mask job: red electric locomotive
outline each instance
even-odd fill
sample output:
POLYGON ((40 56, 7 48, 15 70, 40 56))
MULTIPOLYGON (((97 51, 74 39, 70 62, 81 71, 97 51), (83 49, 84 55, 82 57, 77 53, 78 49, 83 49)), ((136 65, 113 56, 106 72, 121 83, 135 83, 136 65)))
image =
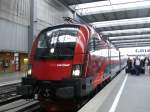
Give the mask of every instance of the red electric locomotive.
POLYGON ((103 81, 108 80, 116 74, 120 69, 120 63, 119 52, 114 48, 107 41, 103 41, 98 33, 96 33, 94 29, 88 26, 84 25, 66 24, 56 26, 47 28, 40 32, 40 33, 33 43, 31 52, 29 58, 29 65, 27 75, 27 77, 22 78, 22 84, 20 88, 19 86, 18 92, 26 98, 32 98, 36 96, 41 98, 52 99, 58 98, 59 99, 66 99, 79 98, 90 94, 96 87, 100 85, 103 81))

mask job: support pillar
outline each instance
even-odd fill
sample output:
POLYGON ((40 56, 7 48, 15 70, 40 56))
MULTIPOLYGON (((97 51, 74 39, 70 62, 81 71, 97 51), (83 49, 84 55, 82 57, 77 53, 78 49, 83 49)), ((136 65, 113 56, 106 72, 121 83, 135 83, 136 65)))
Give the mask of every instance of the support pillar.
POLYGON ((37 0, 30 0, 30 22, 28 34, 28 54, 31 50, 33 40, 36 36, 36 31, 37 17, 37 0))

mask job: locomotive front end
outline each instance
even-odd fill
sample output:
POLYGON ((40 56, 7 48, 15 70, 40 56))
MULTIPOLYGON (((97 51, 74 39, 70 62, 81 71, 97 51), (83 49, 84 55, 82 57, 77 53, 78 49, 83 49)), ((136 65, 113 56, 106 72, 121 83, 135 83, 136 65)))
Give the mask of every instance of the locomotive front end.
POLYGON ((61 26, 52 27, 42 31, 39 36, 36 40, 35 44, 33 44, 32 49, 30 56, 30 62, 27 74, 27 77, 22 78, 22 86, 18 88, 18 92, 26 98, 41 98, 39 97, 50 99, 56 99, 58 98, 67 99, 80 97, 85 95, 90 91, 92 87, 86 87, 87 83, 90 83, 91 79, 89 78, 84 78, 85 76, 85 65, 84 61, 86 57, 85 50, 86 52, 86 48, 85 46, 87 42, 87 40, 85 37, 86 30, 78 25, 59 25, 61 26))

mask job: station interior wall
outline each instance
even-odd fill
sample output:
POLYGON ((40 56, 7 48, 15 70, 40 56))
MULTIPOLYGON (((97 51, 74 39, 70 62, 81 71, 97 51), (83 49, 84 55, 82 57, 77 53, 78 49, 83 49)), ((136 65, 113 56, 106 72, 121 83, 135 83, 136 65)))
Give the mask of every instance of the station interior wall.
MULTIPOLYGON (((8 70, 6 70, 11 72, 14 71, 13 64, 11 64, 11 60, 13 63, 14 57, 14 53, 16 53, 16 52, 20 54, 20 63, 22 66, 23 61, 22 60, 27 57, 28 53, 28 39, 33 37, 29 37, 30 17, 30 5, 31 0, 0 0, 0 62, 1 64, 2 60, 10 60, 10 64, 8 70)), ((73 17, 73 15, 64 5, 57 1, 53 0, 33 0, 35 1, 34 6, 35 4, 35 19, 34 23, 35 31, 35 35, 36 35, 44 28, 64 23, 63 17, 73 17)), ((22 69, 25 67, 21 66, 19 67, 20 70, 24 70, 22 69)), ((2 66, 0 66, 0 71, 4 71, 2 69, 2 66)))
POLYGON ((22 51, 27 52, 28 48, 27 44, 28 40, 28 27, 30 23, 30 19, 29 17, 30 13, 29 2, 31 0, 0 0, 0 50, 10 51, 22 51))
POLYGON ((28 58, 28 54, 26 53, 17 53, 18 55, 17 54, 17 58, 15 55, 16 53, 10 52, 0 52, 0 73, 5 72, 10 72, 8 73, 20 71, 23 72, 27 71, 27 64, 29 64, 24 61, 24 60, 28 58))
POLYGON ((35 24, 37 25, 36 29, 36 33, 40 33, 38 32, 47 27, 48 27, 60 24, 63 24, 64 22, 63 16, 64 17, 73 17, 73 14, 64 6, 59 2, 55 0, 37 0, 35 4, 36 4, 37 8, 36 7, 37 11, 36 9, 37 12, 34 13, 36 13, 35 15, 37 23, 35 24))
MULTIPOLYGON (((30 22, 30 0, 0 0, 0 50, 19 52, 28 52, 28 41, 30 22)), ((51 26, 64 23, 63 18, 64 17, 68 16, 70 17, 74 16, 72 14, 67 8, 57 1, 53 0, 34 0, 35 2, 35 18, 34 23, 35 25, 35 29, 36 35, 43 29, 51 26)))

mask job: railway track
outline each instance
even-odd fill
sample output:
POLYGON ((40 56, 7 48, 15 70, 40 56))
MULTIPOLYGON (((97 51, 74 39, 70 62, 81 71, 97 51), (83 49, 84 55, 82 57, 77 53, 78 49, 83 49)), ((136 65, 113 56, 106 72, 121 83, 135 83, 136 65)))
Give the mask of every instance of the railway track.
MULTIPOLYGON (((14 99, 9 101, 10 98, 11 100, 10 96, 9 98, 7 98, 8 99, 4 101, 0 100, 1 101, 3 102, 0 102, 0 112, 12 112, 10 111, 15 112, 39 112, 43 111, 41 110, 39 102, 34 100, 23 100, 21 96, 18 96, 18 99, 17 97, 11 98, 14 99)), ((75 110, 76 111, 72 111, 70 112, 75 112, 80 108, 83 106, 89 101, 94 94, 91 96, 91 97, 82 99, 78 105, 77 103, 77 106, 75 110)), ((8 88, 6 89, 5 87, 6 91, 2 90, 4 91, 0 93, 6 94, 6 92, 8 92, 7 95, 8 93, 16 95, 12 92, 15 92, 14 89, 11 89, 11 92, 7 90, 8 88)), ((6 98, 6 96, 4 97, 6 98)))
POLYGON ((40 112, 41 110, 39 102, 33 102, 35 103, 30 104, 25 107, 22 108, 15 112, 40 112))
POLYGON ((27 100, 19 99, 21 100, 17 100, 11 103, 4 105, 0 107, 0 112, 39 112, 40 108, 39 102, 34 100, 27 100))
POLYGON ((17 95, 16 91, 16 87, 20 85, 20 82, 8 83, 4 82, 6 83, 0 83, 0 91, 1 89, 0 94, 0 106, 1 106, 14 101, 23 98, 19 95, 17 95))
POLYGON ((39 112, 40 106, 38 101, 32 100, 23 100, 21 95, 17 95, 16 91, 16 87, 19 86, 20 86, 21 82, 22 81, 17 80, 16 81, 12 81, 0 83, 0 112, 11 112, 9 111, 14 112, 39 112))

